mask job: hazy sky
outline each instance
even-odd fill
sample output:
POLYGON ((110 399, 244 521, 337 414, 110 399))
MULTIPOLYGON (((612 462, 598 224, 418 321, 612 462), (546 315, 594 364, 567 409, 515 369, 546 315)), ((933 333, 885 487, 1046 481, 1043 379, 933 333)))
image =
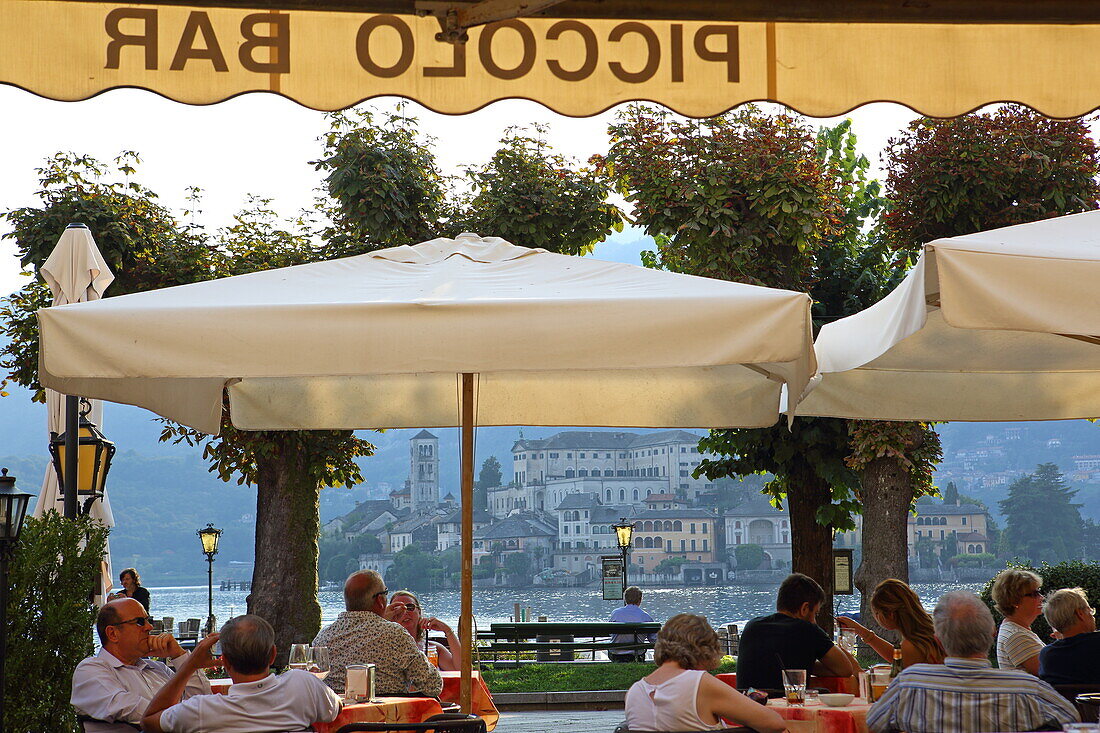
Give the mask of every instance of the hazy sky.
MULTIPOLYGON (((77 103, 52 102, 12 87, 0 85, 0 207, 0 211, 35 203, 36 169, 46 157, 60 150, 89 154, 107 162, 124 150, 135 150, 143 157, 138 179, 161 195, 163 203, 175 209, 183 204, 188 185, 206 190, 201 220, 210 230, 228 222, 250 193, 273 198, 277 210, 289 214, 310 205, 321 178, 308 162, 320 156, 319 136, 328 128, 324 115, 277 96, 258 93, 203 107, 183 105, 141 90, 117 90, 77 103)), ((484 162, 491 156, 507 126, 541 123, 548 125, 550 141, 557 151, 581 160, 605 149, 606 129, 615 112, 584 119, 565 118, 528 101, 504 101, 465 116, 442 116, 410 103, 407 110, 422 119, 422 129, 437 139, 437 154, 443 169, 455 171, 460 164, 484 162)), ((851 113, 862 148, 875 166, 884 143, 915 116, 908 108, 891 104, 875 104, 851 113)), ((0 296, 21 286, 12 242, 0 241, 0 296)), ((393 101, 376 101, 365 106, 392 109, 393 101)), ((0 224, 0 235, 9 230, 0 224)))

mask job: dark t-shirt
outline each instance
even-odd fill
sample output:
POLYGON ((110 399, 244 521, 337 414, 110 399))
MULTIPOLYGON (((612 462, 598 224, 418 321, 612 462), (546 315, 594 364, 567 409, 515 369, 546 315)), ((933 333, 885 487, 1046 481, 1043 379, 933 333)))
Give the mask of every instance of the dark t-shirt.
POLYGON ((1091 632, 1078 634, 1068 638, 1057 640, 1043 648, 1039 655, 1039 678, 1051 684, 1100 684, 1100 632, 1091 632))
POLYGON ((808 678, 812 672, 815 662, 823 657, 833 646, 831 639, 818 625, 780 613, 753 619, 745 627, 739 642, 737 662, 737 687, 741 689, 754 688, 782 688, 782 669, 806 669, 808 678))

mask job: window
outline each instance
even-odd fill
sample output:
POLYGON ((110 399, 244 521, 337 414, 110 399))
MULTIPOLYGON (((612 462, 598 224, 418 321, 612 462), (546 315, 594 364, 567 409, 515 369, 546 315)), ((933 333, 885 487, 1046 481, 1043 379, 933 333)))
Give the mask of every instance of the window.
POLYGON ((637 501, 639 498, 639 491, 636 489, 634 489, 632 495, 633 500, 637 501))
POLYGON ((620 470, 616 470, 616 474, 614 474, 618 477, 624 477, 628 474, 626 470, 618 469, 620 470))
POLYGON ((696 551, 697 547, 696 546, 696 540, 692 538, 691 543, 691 549, 692 551, 696 551))
POLYGON ((586 510, 584 512, 584 518, 587 519, 589 518, 589 512, 590 511, 586 510))
POLYGON ((682 539, 680 541, 680 552, 684 552, 686 548, 686 541, 682 539))
POLYGON ((563 525, 562 530, 563 528, 563 534, 569 534, 569 525, 563 525))
POLYGON ((944 539, 945 537, 945 532, 944 530, 940 530, 940 539, 944 539))
POLYGON ((707 539, 703 539, 702 544, 702 550, 705 552, 709 551, 708 550, 708 541, 707 539))
POLYGON ((689 488, 689 484, 687 483, 680 483, 679 488, 681 489, 685 489, 685 490, 689 488))
POLYGON ((679 475, 680 473, 680 477, 685 478, 683 477, 688 477, 689 473, 687 470, 680 470, 679 475))
POLYGON ((553 452, 549 454, 549 457, 552 459, 557 459, 559 456, 559 454, 553 452))
POLYGON ((965 516, 961 518, 961 523, 964 525, 968 524, 967 523, 967 516, 966 518, 965 516))
POLYGON ((584 452, 580 452, 578 457, 581 459, 582 459, 586 458, 586 454, 584 452))
POLYGON ((672 550, 672 541, 667 539, 666 544, 666 552, 671 554, 672 550))
POLYGON ((613 475, 613 471, 610 469, 605 469, 603 473, 604 477, 610 477, 613 475))
POLYGON ((636 537, 635 540, 634 544, 635 548, 643 548, 644 546, 643 542, 643 538, 639 537, 636 537))
POLYGON ((679 532, 683 531, 683 526, 681 521, 677 519, 674 523, 673 530, 679 532))
POLYGON ((647 489, 646 492, 646 497, 648 497, 652 495, 652 491, 651 489, 647 489))
POLYGON ((696 531, 696 523, 691 523, 690 526, 690 533, 695 535, 696 531))
POLYGON ((701 533, 704 534, 709 534, 709 524, 705 522, 701 524, 701 533))
POLYGON ((612 454, 610 453, 605 453, 605 458, 608 459, 612 458, 612 454))
POLYGON ((573 457, 571 452, 567 452, 566 454, 566 458, 568 459, 572 459, 572 457, 573 457))
POLYGON ((579 525, 575 525, 575 534, 581 534, 582 532, 581 525, 577 524, 579 525))
POLYGON ((624 489, 620 489, 619 492, 619 500, 621 501, 625 501, 626 496, 625 491, 624 489))
POLYGON ((610 489, 608 489, 605 494, 605 499, 608 503, 612 501, 612 493, 610 489))
POLYGON ((588 475, 588 470, 586 469, 580 469, 578 472, 578 477, 587 477, 588 475))
POLYGON ((573 478, 575 474, 573 469, 571 468, 567 468, 565 472, 566 476, 564 477, 569 478, 573 478))
POLYGON ((784 531, 783 533, 782 531, 782 543, 784 544, 788 544, 789 542, 789 537, 788 532, 784 531))
MULTIPOLYGON (((561 543, 561 548, 565 550, 569 550, 570 548, 570 543, 569 541, 565 541, 561 543)), ((564 563, 564 559, 563 557, 563 561, 564 563)))
POLYGON ((621 459, 625 459, 627 456, 628 455, 624 452, 620 452, 619 454, 619 458, 621 459))

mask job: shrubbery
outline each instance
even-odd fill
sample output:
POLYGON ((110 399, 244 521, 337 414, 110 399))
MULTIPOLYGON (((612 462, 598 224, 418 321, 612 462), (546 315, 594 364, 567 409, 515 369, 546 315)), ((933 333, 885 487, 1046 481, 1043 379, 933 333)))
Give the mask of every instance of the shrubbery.
MULTIPOLYGON (((1044 563, 1038 567, 1022 564, 1009 563, 1009 567, 1014 567, 1034 572, 1043 579, 1042 592, 1048 596, 1056 590, 1064 588, 1082 587, 1087 593, 1090 601, 1093 605, 1100 603, 1100 564, 1083 562, 1074 560, 1053 565, 1044 563)), ((999 623, 1003 617, 997 610, 992 599, 992 580, 986 584, 981 593, 981 599, 992 609, 995 620, 999 623)), ((1044 641, 1049 641, 1051 629, 1041 614, 1032 626, 1032 630, 1044 641)))
POLYGON ((5 666, 8 681, 5 687, 4 729, 13 733, 78 730, 75 715, 69 703, 72 674, 78 662, 93 652, 92 635, 96 612, 90 596, 106 545, 108 529, 88 516, 68 521, 52 510, 39 519, 28 518, 11 562, 10 593, 7 614, 8 633, 5 666))

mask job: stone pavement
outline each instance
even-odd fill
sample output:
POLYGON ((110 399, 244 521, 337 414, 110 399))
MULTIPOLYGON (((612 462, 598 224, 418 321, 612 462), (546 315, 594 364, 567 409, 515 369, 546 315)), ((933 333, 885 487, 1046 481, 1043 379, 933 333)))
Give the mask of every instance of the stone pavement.
POLYGON ((614 710, 544 710, 522 711, 502 711, 494 733, 613 733, 615 727, 624 721, 624 712, 621 708, 614 710))

